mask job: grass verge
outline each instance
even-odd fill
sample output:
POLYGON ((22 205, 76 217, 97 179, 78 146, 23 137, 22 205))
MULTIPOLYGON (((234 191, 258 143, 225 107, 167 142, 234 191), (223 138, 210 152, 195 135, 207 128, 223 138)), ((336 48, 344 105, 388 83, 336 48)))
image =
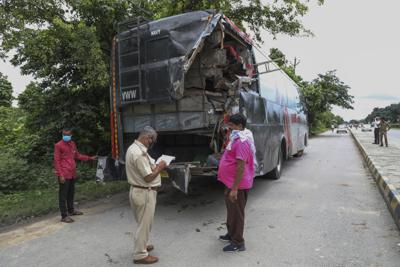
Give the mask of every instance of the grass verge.
POLYGON ((391 124, 391 127, 396 129, 400 129, 400 124, 391 124))
MULTIPOLYGON (((26 191, 4 195, 0 195, 0 226, 4 226, 19 222, 19 221, 47 214, 58 210, 58 188, 51 188, 47 189, 43 189, 26 191)), ((129 190, 129 184, 125 181, 115 181, 102 184, 98 184, 92 181, 88 182, 80 183, 76 183, 75 194, 75 201, 79 202, 93 200, 117 193, 127 191, 129 190)))
POLYGON ((320 127, 322 128, 311 128, 310 131, 310 135, 311 137, 316 136, 328 130, 328 128, 320 127))

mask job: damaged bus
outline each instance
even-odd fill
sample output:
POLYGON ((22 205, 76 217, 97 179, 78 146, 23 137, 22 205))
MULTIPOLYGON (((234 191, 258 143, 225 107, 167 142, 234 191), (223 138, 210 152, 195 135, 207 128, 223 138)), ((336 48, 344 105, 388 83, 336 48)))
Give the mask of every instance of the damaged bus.
POLYGON ((111 115, 112 155, 123 167, 126 150, 145 126, 150 124, 158 133, 157 144, 149 152, 154 159, 163 154, 175 156, 176 160, 170 165, 164 175, 169 177, 175 187, 187 193, 191 178, 195 176, 215 176, 218 168, 218 159, 225 147, 230 133, 225 125, 230 115, 240 112, 248 117, 248 128, 253 132, 258 165, 256 175, 268 175, 278 180, 281 174, 283 161, 291 156, 301 155, 307 145, 308 135, 307 119, 300 99, 297 85, 270 60, 257 63, 251 38, 239 28, 222 13, 211 11, 197 11, 169 17, 154 21, 147 21, 139 18, 119 24, 119 31, 113 42, 111 69, 112 83, 110 88, 111 102, 111 115))

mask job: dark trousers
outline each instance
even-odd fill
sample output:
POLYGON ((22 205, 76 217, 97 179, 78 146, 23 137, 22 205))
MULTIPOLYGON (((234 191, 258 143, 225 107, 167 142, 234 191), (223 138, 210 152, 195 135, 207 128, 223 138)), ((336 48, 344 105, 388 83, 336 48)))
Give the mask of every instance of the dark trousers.
POLYGON ((61 217, 64 218, 68 216, 68 213, 73 213, 74 211, 74 199, 75 183, 75 179, 66 179, 64 183, 59 183, 59 208, 61 213, 61 217))
POLYGON ((378 144, 380 143, 379 140, 379 128, 375 128, 374 131, 374 141, 375 139, 374 144, 378 144))
POLYGON ((240 245, 244 244, 244 240, 243 235, 244 230, 245 208, 247 200, 249 190, 238 190, 237 201, 233 203, 230 201, 229 196, 230 189, 226 188, 224 193, 227 212, 227 222, 226 222, 228 233, 231 238, 231 242, 236 245, 240 245))

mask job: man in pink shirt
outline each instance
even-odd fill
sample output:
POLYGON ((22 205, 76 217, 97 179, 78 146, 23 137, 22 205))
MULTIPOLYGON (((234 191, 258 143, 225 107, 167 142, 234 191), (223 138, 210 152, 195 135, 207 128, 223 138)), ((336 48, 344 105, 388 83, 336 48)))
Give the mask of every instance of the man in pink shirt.
POLYGON ((72 130, 63 130, 62 135, 62 140, 55 144, 54 149, 54 164, 55 172, 58 178, 59 184, 59 206, 62 218, 61 221, 67 223, 72 223, 74 220, 68 216, 71 215, 82 215, 83 213, 74 209, 74 194, 76 174, 76 164, 75 160, 87 161, 90 160, 95 160, 98 156, 88 156, 79 153, 74 142, 72 140, 72 130))
POLYGON ((230 117, 228 124, 232 131, 229 142, 219 163, 218 176, 218 180, 222 182, 226 187, 224 194, 227 211, 227 234, 218 238, 222 241, 231 243, 222 249, 225 252, 245 251, 245 247, 243 235, 244 227, 245 207, 249 189, 253 186, 255 159, 255 150, 253 138, 249 138, 248 129, 245 134, 246 121, 246 117, 240 114, 235 114, 230 117))

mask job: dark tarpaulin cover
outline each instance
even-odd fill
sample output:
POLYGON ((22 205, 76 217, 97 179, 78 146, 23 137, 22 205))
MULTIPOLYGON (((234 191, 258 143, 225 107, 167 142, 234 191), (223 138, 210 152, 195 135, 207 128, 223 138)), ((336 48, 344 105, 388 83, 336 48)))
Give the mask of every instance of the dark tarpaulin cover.
POLYGON ((214 14, 210 11, 195 11, 161 19, 159 20, 150 22, 137 28, 133 28, 118 35, 118 42, 120 83, 122 98, 122 102, 146 102, 153 103, 157 102, 170 101, 183 97, 184 83, 185 65, 192 53, 201 43, 214 29, 221 17, 221 14, 214 14), (137 36, 138 32, 140 37, 139 50, 138 47, 137 36), (139 84, 139 75, 141 75, 141 83, 139 84), (138 60, 140 55, 140 65, 138 60), (138 55, 135 51, 139 51, 138 55))

